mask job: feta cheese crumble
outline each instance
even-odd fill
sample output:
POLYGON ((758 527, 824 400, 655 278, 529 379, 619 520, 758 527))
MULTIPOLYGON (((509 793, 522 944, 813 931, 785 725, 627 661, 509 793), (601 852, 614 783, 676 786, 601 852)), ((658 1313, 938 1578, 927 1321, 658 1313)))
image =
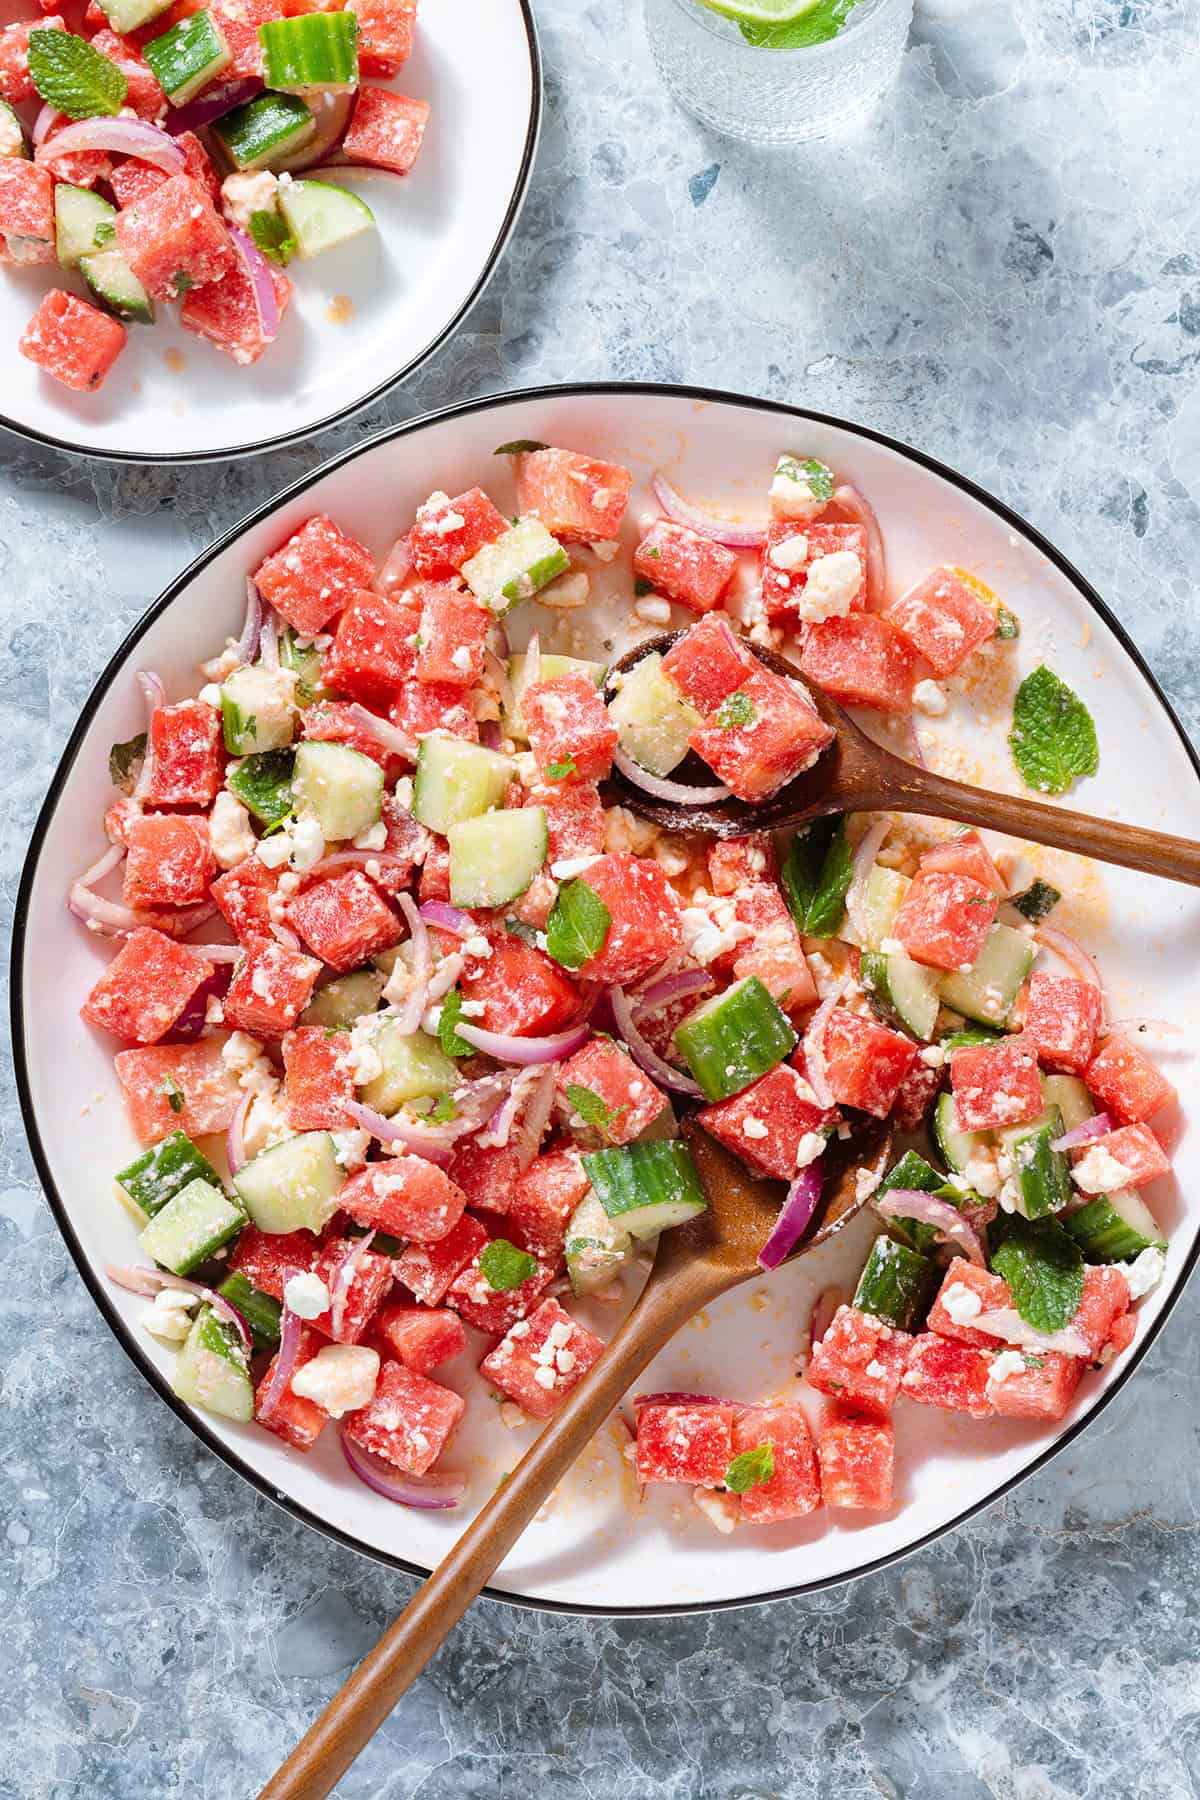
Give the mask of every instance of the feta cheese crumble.
POLYGON ((312 1400, 334 1419, 366 1406, 374 1395, 380 1364, 379 1353, 364 1346, 333 1344, 324 1348, 292 1376, 290 1386, 294 1394, 312 1400))
POLYGON ((325 1282, 313 1272, 294 1275, 286 1282, 284 1290, 284 1302, 287 1308, 305 1320, 315 1319, 328 1309, 330 1304, 330 1294, 325 1282))

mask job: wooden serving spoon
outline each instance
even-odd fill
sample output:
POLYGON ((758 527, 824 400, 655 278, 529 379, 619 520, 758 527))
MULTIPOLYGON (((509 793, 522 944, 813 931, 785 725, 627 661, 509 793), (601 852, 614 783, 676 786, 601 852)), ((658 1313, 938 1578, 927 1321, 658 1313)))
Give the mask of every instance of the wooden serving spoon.
MULTIPOLYGON (((680 1227, 662 1233, 647 1283, 628 1318, 591 1371, 565 1400, 522 1459, 260 1793, 259 1800, 324 1800, 470 1605, 552 1491, 658 1351, 698 1311, 730 1289, 767 1274, 756 1259, 778 1215, 783 1189, 780 1183, 754 1178, 691 1119, 681 1129, 691 1148, 708 1201, 708 1209, 680 1227)), ((890 1133, 882 1123, 844 1144, 834 1137, 827 1154, 825 1191, 813 1219, 787 1260, 803 1255, 830 1238, 867 1203, 855 1178, 862 1167, 881 1173, 890 1153, 890 1133)))
MULTIPOLYGON (((617 772, 600 787, 605 805, 621 805, 667 831, 723 838, 798 827, 834 813, 881 810, 930 815, 1004 833, 1194 885, 1200 885, 1200 842, 1065 810, 1022 796, 1003 794, 949 779, 910 764, 873 741, 841 706, 814 688, 810 694, 819 715, 837 734, 814 765, 761 804, 731 798, 706 806, 687 806, 656 798, 617 772)), ((684 633, 676 631, 644 641, 614 664, 610 674, 627 671, 651 651, 665 652, 684 633)), ((779 654, 755 645, 753 652, 769 670, 795 679, 801 672, 779 654)))

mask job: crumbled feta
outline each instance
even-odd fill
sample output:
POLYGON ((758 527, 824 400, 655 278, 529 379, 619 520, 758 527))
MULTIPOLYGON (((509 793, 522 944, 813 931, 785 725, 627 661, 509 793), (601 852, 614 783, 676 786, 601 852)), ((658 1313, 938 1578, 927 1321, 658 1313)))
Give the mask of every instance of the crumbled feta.
POLYGON ((371 1134, 364 1130, 346 1128, 329 1133, 334 1145, 335 1159, 340 1167, 349 1171, 359 1169, 365 1164, 367 1151, 371 1140, 371 1134))
POLYGON ((284 1302, 287 1308, 305 1320, 316 1319, 330 1307, 330 1294, 326 1283, 315 1273, 307 1272, 292 1276, 286 1283, 284 1289, 284 1302))
POLYGON ((944 715, 948 709, 948 700, 943 690, 936 681, 927 678, 918 682, 913 689, 912 702, 914 709, 927 716, 936 717, 944 715))
POLYGON ((738 1520, 740 1510, 738 1498, 735 1494, 697 1487, 693 1492, 693 1502, 698 1509, 720 1533, 727 1535, 732 1533, 738 1520))
POLYGON ((797 1171, 808 1166, 822 1154, 826 1146, 824 1134, 817 1132, 807 1132, 802 1135, 797 1149, 796 1167, 797 1171))
POLYGON ((387 839, 387 824, 381 819, 359 833, 352 840, 355 848, 371 851, 380 850, 385 847, 387 839))
POLYGON ((619 540, 601 540, 590 546, 593 555, 603 563, 608 563, 614 560, 620 549, 619 540))
POLYGON ((569 570, 540 590, 537 597, 539 603, 555 610, 574 610, 586 605, 590 594, 590 578, 584 571, 569 570))
POLYGON ((1025 1357, 1019 1350, 1005 1350, 998 1353, 993 1359, 988 1371, 988 1383, 998 1385, 1015 1375, 1023 1374, 1026 1368, 1025 1357))
POLYGON ((857 1169, 855 1176, 855 1194, 857 1199, 861 1201, 869 1197, 879 1187, 881 1176, 879 1172, 866 1167, 857 1169))
POLYGON ((1165 1273, 1166 1257, 1161 1249, 1152 1246, 1145 1249, 1131 1262, 1122 1265, 1129 1287, 1131 1301, 1136 1301, 1152 1291, 1158 1284, 1165 1273))
POLYGON ((221 204, 225 219, 245 231, 249 232, 251 214, 257 211, 272 213, 276 210, 278 182, 275 176, 265 169, 252 172, 231 174, 221 183, 221 204))
POLYGON ((324 1348, 292 1376, 290 1384, 293 1394, 315 1401, 333 1419, 368 1405, 374 1394, 380 1365, 378 1352, 363 1346, 334 1343, 324 1348))
POLYGON ((11 108, 7 107, 0 112, 0 158, 23 158, 26 154, 24 140, 19 121, 11 108))
POLYGON ((680 912, 684 945, 693 958, 701 964, 708 964, 732 950, 740 942, 753 935, 752 928, 737 916, 735 898, 722 896, 710 899, 705 905, 686 907, 680 912))
POLYGON ((832 617, 846 617, 862 584, 862 563, 857 553, 850 551, 837 551, 817 558, 809 566, 807 582, 796 603, 799 616, 807 622, 820 622, 832 617))
POLYGON ((984 1146, 969 1157, 964 1172, 964 1177, 970 1188, 984 1198, 994 1198, 998 1194, 1001 1183, 1001 1175, 994 1151, 984 1146))
POLYGON ((892 937, 886 937, 881 940, 880 951, 883 955, 907 955, 903 945, 900 941, 892 937))
POLYGON ((214 857, 221 868, 227 870, 238 866, 255 853, 257 841, 251 826, 249 812, 234 795, 223 788, 216 797, 210 816, 210 843, 214 857))
POLYGON ((567 881, 581 874, 588 868, 601 859, 597 853, 556 861, 550 865, 550 873, 557 881, 567 881))
POLYGON ((765 1121, 751 1114, 743 1120, 741 1129, 744 1136, 754 1141, 758 1141, 766 1139, 770 1133, 765 1121))
POLYGON ((868 1378, 877 1380, 886 1378, 887 1370, 877 1359, 872 1359, 866 1366, 864 1372, 868 1378))
POLYGON ((236 1076, 240 1088, 254 1092, 265 1093, 273 1092, 277 1084, 273 1069, 259 1042, 248 1034, 241 1031, 233 1031, 222 1047, 221 1055, 224 1065, 236 1076))
POLYGON ((931 1069, 938 1069, 944 1065, 946 1058, 944 1046, 934 1044, 924 1047, 919 1053, 919 1059, 923 1065, 931 1069))
POLYGON ((771 549, 769 559, 774 566, 784 571, 790 572, 804 566, 808 559, 809 545, 808 539, 805 535, 798 533, 785 538, 771 549))
POLYGON ((1072 1178, 1076 1186, 1083 1192, 1091 1194, 1102 1194, 1111 1193, 1130 1184, 1131 1171, 1099 1143, 1090 1148, 1073 1168, 1072 1178))
POLYGON ((349 1046, 349 1057, 355 1085, 362 1088, 383 1073, 382 1060, 374 1043, 378 1015, 367 1015, 355 1023, 350 1033, 349 1046))
POLYGON ((646 623, 657 624, 666 624, 670 622, 671 610, 669 601, 657 595, 644 595, 635 601, 634 611, 638 618, 646 623))
POLYGON ((941 1297, 941 1304, 948 1317, 957 1325, 966 1326, 983 1311, 981 1297, 964 1283, 955 1281, 941 1297))
POLYGON ((318 820, 307 814, 296 819, 290 831, 291 845, 290 861, 296 870, 305 871, 315 866, 325 854, 325 842, 318 820))
POLYGON ((770 511, 774 517, 809 521, 816 518, 824 509, 827 502, 815 496, 804 472, 793 457, 781 456, 769 490, 770 511))
POLYGON ((290 859, 292 847, 289 834, 285 828, 260 839, 256 848, 257 858, 269 869, 281 869, 290 859))
POLYGON ((191 1311, 198 1303, 199 1297, 183 1289, 166 1287, 158 1292, 151 1307, 143 1314, 142 1322, 146 1330, 165 1342, 183 1342, 187 1337, 191 1327, 191 1311))
POLYGON ((488 959, 492 954, 492 948, 486 937, 479 933, 475 933, 463 941, 463 952, 469 957, 488 959))
MULTIPOLYGON (((201 688, 198 697, 201 701, 211 706, 216 710, 221 710, 221 687, 215 683, 209 683, 201 688)), ((3 115, 0 115, 0 125, 3 121, 3 115)))

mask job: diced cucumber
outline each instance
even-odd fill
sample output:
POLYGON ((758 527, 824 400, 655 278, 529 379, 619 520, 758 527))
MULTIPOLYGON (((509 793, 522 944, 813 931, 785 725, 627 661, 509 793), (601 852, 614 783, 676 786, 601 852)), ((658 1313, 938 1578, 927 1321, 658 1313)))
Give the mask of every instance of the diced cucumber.
POLYGON ((407 1102, 424 1097, 439 1097, 457 1085, 460 1078, 453 1062, 444 1054, 435 1040, 423 1032, 400 1035, 392 1024, 385 1023, 376 1033, 372 1043, 383 1065, 382 1072, 363 1088, 361 1098, 367 1106, 385 1115, 391 1115, 407 1102))
POLYGON ((319 12, 272 20, 258 25, 258 36, 263 55, 264 81, 269 89, 304 94, 327 91, 348 91, 358 84, 358 21, 354 14, 340 11, 331 13, 319 12))
POLYGON ((82 256, 79 265, 80 274, 94 297, 119 318, 149 324, 154 322, 154 307, 143 286, 133 273, 121 252, 113 247, 82 256))
POLYGON ((445 836, 451 825, 482 814, 501 803, 516 770, 509 757, 442 732, 434 732, 420 741, 413 791, 413 812, 419 823, 445 836))
MULTIPOLYGON (((911 1150, 904 1153, 882 1181, 876 1192, 876 1200, 897 1189, 937 1194, 947 1186, 945 1177, 916 1152, 911 1150)), ((920 1220, 898 1216, 887 1220, 889 1233, 915 1251, 925 1253, 937 1242, 938 1228, 920 1220)))
POLYGON ((230 766, 226 773, 226 785, 257 819, 265 826, 275 825, 293 811, 293 788, 294 754, 289 748, 253 754, 230 766))
POLYGON ((608 1284, 631 1253, 632 1241, 630 1234, 623 1226, 610 1218, 594 1192, 589 1192, 575 1209, 568 1224, 565 1236, 565 1254, 567 1270, 573 1292, 580 1297, 591 1294, 608 1284))
POLYGON ((90 190, 60 182, 55 185, 54 197, 56 253, 60 267, 69 268, 77 266, 81 258, 103 247, 97 240, 97 229, 102 226, 109 227, 109 239, 117 208, 90 190))
MULTIPOLYGON (((524 651, 513 655, 509 660, 508 669, 511 703, 503 706, 502 713, 502 725, 507 735, 517 741, 528 742, 521 710, 521 699, 529 682, 528 657, 524 651)), ((605 677, 606 666, 601 663, 548 653, 540 655, 538 674, 540 679, 548 680, 564 674, 575 673, 587 675, 598 687, 605 677)))
POLYGON ((452 824, 448 829, 450 896, 454 906, 494 908, 514 899, 525 892, 545 863, 548 842, 545 813, 539 806, 491 812, 452 824))
POLYGON ((175 106, 182 106, 223 73, 233 59, 230 47, 209 9, 204 7, 186 17, 142 46, 142 53, 163 90, 175 106))
POLYGON ((279 635, 278 647, 281 666, 295 673, 297 677, 296 689, 297 697, 303 704, 328 696, 329 691, 323 684, 321 654, 311 642, 301 645, 295 632, 289 628, 279 635))
MULTIPOLYGON (((279 207, 298 248, 299 257, 308 259, 332 249, 376 228, 374 213, 360 197, 335 184, 313 179, 291 181, 279 189, 279 207)), ((351 14, 340 13, 329 15, 306 15, 304 22, 317 18, 353 18, 351 14)))
POLYGON ((300 97, 278 93, 264 93, 214 122, 210 127, 231 164, 239 170, 257 169, 285 159, 305 145, 316 132, 316 118, 300 97))
POLYGON ((707 1202, 690 1150, 678 1139, 641 1141, 618 1148, 610 1148, 583 1154, 582 1161, 606 1217, 641 1241, 686 1221, 707 1208, 707 1202))
POLYGON ((141 28, 163 13, 171 4, 173 0, 97 0, 115 33, 125 35, 141 28))
POLYGON ((938 1097, 932 1113, 932 1135, 949 1169, 959 1174, 965 1174, 969 1159, 991 1145, 990 1133, 964 1132, 958 1128, 954 1098, 951 1093, 945 1092, 938 1097))
POLYGON ((903 953, 863 950, 860 961, 860 981, 875 1011, 888 1023, 895 1025, 926 1042, 932 1039, 940 1006, 940 972, 920 965, 903 953))
POLYGON ((1020 1196, 1020 1211, 1031 1220, 1061 1210, 1072 1198, 1069 1156, 1050 1147, 1064 1132, 1063 1117, 1057 1105, 1047 1108, 1037 1120, 1001 1130, 997 1135, 1000 1146, 1010 1154, 1013 1167, 1013 1178, 1020 1196))
POLYGON ((280 1322, 282 1309, 279 1301, 255 1287, 242 1271, 232 1271, 219 1285, 217 1292, 239 1310, 250 1327, 255 1346, 261 1349, 275 1348, 279 1345, 281 1334, 280 1322))
POLYGON ((381 971, 363 968, 336 979, 316 991, 301 1015, 301 1024, 334 1030, 349 1029, 359 1018, 376 1011, 386 978, 381 971))
POLYGON ((30 149, 22 121, 11 104, 6 100, 0 100, 0 157, 14 159, 29 159, 30 149))
POLYGON ((877 863, 870 870, 863 891, 861 936, 849 920, 843 935, 850 942, 858 943, 861 948, 878 950, 886 939, 890 937, 896 916, 911 884, 911 880, 899 871, 877 863))
POLYGON ((1054 1074, 1041 1076, 1041 1085, 1047 1108, 1057 1106, 1062 1116, 1064 1131, 1068 1132, 1095 1115, 1095 1108, 1091 1095, 1085 1084, 1079 1077, 1063 1074, 1054 1074))
POLYGON ((193 1178, 157 1211, 139 1237, 141 1248, 163 1267, 178 1275, 186 1275, 237 1234, 246 1223, 245 1215, 218 1186, 203 1178, 193 1178))
POLYGON ((348 841, 380 820, 384 770, 373 759, 339 742, 305 739, 296 749, 292 785, 295 806, 315 816, 326 842, 348 841))
POLYGON ((337 1209, 337 1197, 346 1176, 336 1160, 334 1141, 326 1131, 305 1132, 265 1149, 243 1167, 234 1178, 234 1186, 254 1224, 263 1232, 279 1234, 300 1229, 320 1232, 337 1209))
POLYGON ((219 1174, 184 1133, 175 1131, 150 1149, 144 1151, 115 1176, 116 1182, 140 1213, 150 1219, 187 1186, 198 1180, 220 1189, 223 1183, 219 1174))
POLYGON ((669 775, 688 754, 688 736, 702 724, 701 716, 681 696, 662 671, 662 655, 655 651, 645 656, 623 678, 621 687, 608 706, 609 716, 618 728, 620 747, 642 767, 661 778, 669 775))
POLYGON ((220 688, 226 750, 235 756, 286 748, 292 743, 297 712, 284 684, 270 671, 260 666, 243 666, 233 671, 220 688))
POLYGON ((234 1327, 221 1320, 208 1305, 198 1312, 178 1357, 173 1378, 173 1389, 178 1397, 211 1413, 241 1422, 249 1422, 254 1417, 254 1392, 244 1348, 234 1327))
POLYGON ((969 972, 952 971, 943 978, 941 996, 945 1006, 983 1024, 1001 1025, 1005 1023, 1017 994, 1027 977, 1036 953, 1036 946, 1019 930, 1000 924, 994 924, 985 940, 978 958, 969 972))
POLYGON ((484 547, 463 564, 460 572, 475 596, 493 612, 502 613, 518 602, 530 597, 569 568, 569 559, 562 547, 539 520, 530 517, 519 519, 503 536, 484 547))
POLYGON ((991 1045, 1000 1042, 1004 1034, 985 1027, 974 1026, 962 1028, 947 1035, 939 1040, 943 1049, 949 1052, 957 1048, 991 1045))
POLYGON ((934 1266, 930 1259, 886 1234, 876 1238, 860 1276, 853 1300, 854 1307, 906 1332, 912 1331, 924 1315, 934 1274, 934 1266))
POLYGON ((722 1100, 743 1090, 786 1057, 797 1044, 797 1034, 762 982, 752 975, 700 1004, 676 1029, 673 1040, 708 1100, 722 1100))
POLYGON ((1098 1196, 1063 1216, 1062 1223, 1080 1247, 1087 1262, 1104 1263, 1124 1261, 1138 1255, 1147 1248, 1166 1249, 1167 1241, 1148 1208, 1134 1189, 1119 1189, 1107 1195, 1098 1196))

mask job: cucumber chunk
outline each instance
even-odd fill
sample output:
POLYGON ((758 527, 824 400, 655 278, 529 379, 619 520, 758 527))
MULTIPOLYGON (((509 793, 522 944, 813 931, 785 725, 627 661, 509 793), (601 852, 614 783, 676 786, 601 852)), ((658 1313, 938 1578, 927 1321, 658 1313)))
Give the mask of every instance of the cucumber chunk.
POLYGON ((376 1010, 387 977, 376 969, 361 969, 336 979, 316 991, 301 1015, 301 1024, 335 1030, 349 1029, 358 1019, 376 1010))
POLYGON ((363 1088, 361 1097, 364 1105, 389 1116, 407 1102, 422 1098, 438 1098, 459 1084, 458 1070, 432 1037, 421 1031, 404 1036, 397 1033, 393 1024, 385 1023, 375 1034, 373 1044, 382 1064, 382 1071, 363 1088))
POLYGON ((285 159, 305 145, 316 133, 316 118, 300 97, 279 93, 264 93, 216 121, 210 127, 230 163, 239 170, 257 169, 285 159))
POLYGON ((93 296, 118 317, 148 324, 154 321, 153 303, 121 253, 115 247, 82 255, 79 264, 80 274, 93 296))
POLYGON ((940 972, 918 964, 903 953, 863 950, 860 963, 860 980, 873 1008, 886 1023, 893 1024, 926 1042, 932 1039, 940 1006, 940 972))
POLYGON ((22 121, 11 104, 6 100, 0 100, 0 157, 12 159, 29 159, 30 148, 22 121))
POLYGON ((171 6, 172 0, 98 0, 101 9, 107 17, 114 32, 120 35, 128 34, 151 22, 171 6))
POLYGON ((860 1276, 852 1304, 859 1310, 870 1314, 903 1331, 911 1332, 924 1315, 934 1275, 934 1266, 930 1258, 906 1246, 890 1236, 882 1235, 876 1238, 860 1276))
POLYGON ((133 1206, 148 1219, 158 1213, 178 1194, 197 1179, 219 1189, 222 1185, 221 1176, 182 1131, 176 1131, 136 1158, 116 1175, 115 1180, 133 1206))
POLYGON ((970 972, 952 971, 943 978, 941 992, 942 1004, 982 1024, 1002 1025, 1006 1022, 1014 1000, 1029 973, 1037 948, 1020 930, 997 923, 991 929, 970 972))
POLYGON ((193 13, 143 45, 142 53, 163 90, 175 107, 185 104, 224 72, 232 60, 230 46, 207 7, 193 13))
POLYGON ((236 1174, 233 1184, 253 1223, 263 1232, 279 1234, 300 1229, 320 1232, 337 1209, 337 1197, 346 1176, 336 1160, 334 1143, 328 1132, 302 1133, 262 1151, 236 1174))
POLYGON ((82 257, 102 248, 104 243, 97 243, 97 228, 104 226, 111 228, 116 216, 116 208, 92 191, 61 182, 54 186, 56 256, 62 268, 72 268, 78 265, 82 257))
POLYGON ((183 1276, 210 1257, 242 1229, 246 1222, 245 1215, 216 1184, 198 1177, 191 1180, 155 1213, 139 1238, 140 1247, 158 1263, 175 1274, 183 1276))
POLYGON ((596 1195, 607 1218, 640 1241, 687 1221, 706 1208, 707 1203, 690 1150, 679 1139, 636 1142, 620 1148, 610 1148, 584 1154, 582 1160, 596 1195))
POLYGON ((460 572, 477 599, 495 613, 505 613, 512 605, 530 597, 569 568, 569 559, 562 547, 538 519, 522 518, 498 539, 483 548, 463 564, 460 572))
POLYGON ((526 891, 545 863, 548 843, 545 813, 541 806, 491 812, 452 824, 448 831, 451 902, 456 906, 494 908, 516 898, 526 891))
POLYGON ((862 920, 861 935, 848 920, 843 935, 848 941, 858 943, 860 948, 879 950, 885 939, 891 937, 896 916, 911 884, 910 879, 898 871, 876 863, 869 872, 864 888, 861 906, 862 920))
POLYGON ((987 1045, 999 1043, 1005 1034, 983 1027, 972 1026, 963 1028, 948 1034, 939 1041, 947 1052, 957 1048, 987 1045))
POLYGON ((1047 1108, 1038 1120, 1001 1130, 998 1134, 999 1143, 1012 1158, 1013 1176, 1020 1198, 1019 1210, 1030 1220, 1061 1210, 1072 1198, 1069 1157, 1065 1152, 1054 1150, 1051 1145, 1064 1134, 1063 1118, 1058 1106, 1047 1108))
MULTIPOLYGON (((916 1152, 911 1150, 904 1153, 881 1182, 876 1194, 876 1200, 895 1190, 912 1190, 942 1196, 947 1184, 945 1177, 916 1152)), ((914 1251, 925 1253, 937 1242, 938 1228, 920 1220, 904 1217, 888 1218, 887 1224, 889 1233, 914 1251)))
POLYGON ((762 982, 752 975, 700 1004, 676 1029, 673 1040, 707 1099, 714 1102, 740 1092, 786 1057, 797 1044, 797 1034, 762 982))
POLYGON ((609 1283, 632 1252, 632 1240, 629 1231, 610 1218, 594 1192, 589 1192, 575 1209, 568 1224, 565 1237, 565 1254, 567 1270, 573 1292, 581 1297, 595 1292, 609 1283))
POLYGON ((371 758, 347 746, 333 741, 305 740, 296 749, 292 785, 295 807, 314 815, 327 842, 348 841, 380 820, 384 776, 381 766, 371 758))
POLYGON ((425 737, 420 741, 413 791, 413 814, 421 824, 445 836, 451 825, 482 814, 501 803, 516 770, 511 758, 439 731, 425 737))
MULTIPOLYGON (((376 228, 375 217, 368 205, 356 195, 334 184, 314 179, 292 181, 279 189, 279 208, 297 245, 297 254, 304 260, 321 254, 376 228)), ((328 15, 307 15, 307 19, 322 18, 353 18, 349 13, 328 15)))
POLYGON ((254 1392, 246 1357, 240 1338, 233 1326, 222 1321, 208 1305, 199 1310, 178 1356, 173 1379, 173 1389, 178 1397, 211 1413, 241 1422, 249 1422, 254 1417, 254 1392))
POLYGON ((1087 1262, 1106 1263, 1122 1261, 1135 1257, 1148 1248, 1166 1249, 1167 1241, 1141 1197, 1133 1189, 1121 1189, 1104 1196, 1098 1196, 1063 1217, 1063 1225, 1082 1250, 1087 1262))
POLYGON ((287 748, 292 742, 296 719, 296 709, 283 682, 272 672, 260 666, 243 666, 233 671, 220 688, 225 747, 234 757, 287 748))
POLYGON ((265 826, 273 826, 293 811, 293 788, 294 755, 289 748, 252 754, 226 769, 226 785, 256 818, 265 826))
POLYGON ((242 1271, 233 1271, 221 1282, 217 1290, 219 1294, 237 1308, 249 1325, 256 1348, 267 1349, 278 1347, 281 1336, 281 1303, 256 1288, 242 1271))
POLYGON ((322 91, 349 91, 358 84, 358 21, 354 14, 340 11, 331 13, 320 12, 270 20, 257 26, 263 57, 264 80, 268 88, 302 95, 322 91))
POLYGON ((642 658, 623 678, 621 688, 607 706, 611 720, 617 725, 620 747, 642 767, 661 777, 667 777, 688 754, 688 736, 702 724, 701 716, 680 695, 662 671, 662 655, 655 651, 642 658))
POLYGON ((991 1146, 990 1133, 962 1132, 958 1126, 954 1099, 951 1093, 945 1092, 937 1098, 932 1115, 932 1132, 935 1142, 949 1169, 959 1174, 965 1174, 970 1157, 991 1146))
POLYGON ((1089 1090, 1080 1078, 1064 1074, 1042 1075, 1041 1084, 1047 1108, 1057 1107, 1062 1116, 1064 1131, 1068 1132, 1095 1115, 1095 1109, 1089 1090))
POLYGON ((316 699, 329 697, 330 690, 323 685, 321 654, 312 643, 299 644, 296 632, 289 628, 280 633, 278 648, 280 665, 296 674, 296 696, 303 705, 316 699))
MULTIPOLYGON (((529 682, 529 664, 526 652, 520 652, 509 658, 508 671, 511 698, 502 706, 502 724, 507 735, 519 742, 528 742, 520 701, 529 682)), ((601 663, 544 652, 540 657, 538 673, 540 679, 548 680, 563 674, 576 673, 585 675, 599 687, 604 678, 607 667, 601 663)))

